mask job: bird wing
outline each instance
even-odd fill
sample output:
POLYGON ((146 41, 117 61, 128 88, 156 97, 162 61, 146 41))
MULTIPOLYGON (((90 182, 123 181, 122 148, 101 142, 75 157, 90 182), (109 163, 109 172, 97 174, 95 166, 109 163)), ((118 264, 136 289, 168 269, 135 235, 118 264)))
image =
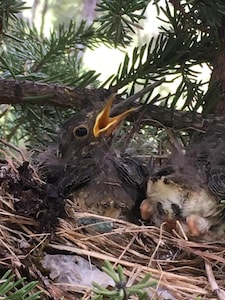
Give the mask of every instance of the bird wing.
POLYGON ((143 190, 141 189, 146 188, 146 183, 149 176, 149 173, 147 169, 143 164, 143 162, 136 158, 127 156, 122 156, 120 157, 116 157, 113 162, 114 162, 118 171, 119 175, 124 181, 124 182, 128 184, 128 186, 134 187, 136 189, 143 190))
POLYGON ((65 195, 67 195, 75 191, 80 188, 84 185, 92 180, 95 176, 97 171, 96 172, 96 167, 95 162, 91 159, 84 159, 84 163, 83 164, 79 163, 73 165, 73 166, 69 165, 65 167, 63 173, 65 174, 61 174, 60 179, 59 177, 58 187, 61 193, 65 195))
POLYGON ((216 195, 224 197, 225 195, 225 168, 215 167, 210 170, 208 180, 208 186, 211 191, 216 195))
POLYGON ((205 175, 205 182, 208 186, 209 190, 214 194, 220 197, 225 197, 225 126, 221 125, 216 125, 218 126, 213 126, 208 129, 205 134, 203 134, 196 138, 193 143, 190 144, 189 151, 189 156, 195 157, 196 161, 196 166, 203 176, 205 175))

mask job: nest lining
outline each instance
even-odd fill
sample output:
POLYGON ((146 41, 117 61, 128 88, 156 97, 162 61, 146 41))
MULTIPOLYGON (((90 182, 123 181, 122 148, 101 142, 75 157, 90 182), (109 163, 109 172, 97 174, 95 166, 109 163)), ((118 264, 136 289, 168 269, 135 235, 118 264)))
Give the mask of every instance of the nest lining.
POLYGON ((26 277, 27 281, 38 280, 37 289, 42 290, 42 299, 58 299, 62 296, 66 299, 89 299, 93 296, 90 289, 66 284, 54 283, 48 276, 48 272, 44 270, 41 263, 44 253, 58 254, 58 253, 79 255, 87 259, 96 266, 101 267, 104 260, 108 260, 114 265, 120 264, 123 268, 128 280, 128 285, 141 279, 148 273, 152 273, 152 280, 157 280, 157 285, 152 291, 156 299, 162 299, 157 292, 159 287, 169 291, 169 293, 177 299, 195 299, 200 296, 204 299, 225 299, 223 288, 225 284, 224 274, 225 270, 225 241, 207 243, 190 241, 183 237, 171 234, 163 230, 163 224, 160 229, 152 226, 140 226, 123 221, 99 216, 87 213, 76 212, 74 204, 67 200, 57 198, 58 196, 48 190, 32 167, 23 158, 23 161, 6 160, 1 161, 0 170, 1 189, 0 194, 0 269, 2 274, 11 268, 18 278, 26 277), (52 214, 54 207, 54 200, 56 200, 57 212, 51 221, 51 226, 46 226, 48 218, 52 214), (60 218, 56 217, 62 212, 59 202, 64 204, 66 200, 66 213, 62 213, 60 218), (91 220, 96 219, 97 223, 86 224, 83 220, 91 220), (102 228, 97 226, 106 226, 106 232, 102 232, 102 228))

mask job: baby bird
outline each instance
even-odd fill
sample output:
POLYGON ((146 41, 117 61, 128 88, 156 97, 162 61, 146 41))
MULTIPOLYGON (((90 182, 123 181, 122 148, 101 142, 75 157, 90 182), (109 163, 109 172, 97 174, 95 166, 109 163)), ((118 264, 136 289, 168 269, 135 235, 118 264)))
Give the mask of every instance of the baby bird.
POLYGON ((142 219, 149 220, 157 226, 161 226, 164 222, 164 228, 169 231, 177 230, 182 231, 190 238, 209 240, 214 240, 224 235, 225 229, 225 205, 222 203, 225 196, 225 126, 220 125, 209 128, 205 134, 202 134, 193 140, 185 151, 174 151, 163 166, 156 172, 151 177, 148 182, 147 193, 147 198, 142 202, 140 207, 142 219))
POLYGON ((45 180, 57 186, 59 191, 66 197, 71 195, 78 211, 90 212, 101 215, 115 218, 130 219, 135 206, 143 200, 146 190, 146 185, 148 174, 147 170, 141 161, 127 155, 120 154, 113 146, 111 137, 113 132, 124 118, 137 108, 131 108, 119 114, 111 116, 111 108, 114 94, 108 100, 102 110, 94 109, 86 111, 82 111, 74 116, 64 123, 59 134, 57 144, 42 154, 40 166, 40 170, 45 180))

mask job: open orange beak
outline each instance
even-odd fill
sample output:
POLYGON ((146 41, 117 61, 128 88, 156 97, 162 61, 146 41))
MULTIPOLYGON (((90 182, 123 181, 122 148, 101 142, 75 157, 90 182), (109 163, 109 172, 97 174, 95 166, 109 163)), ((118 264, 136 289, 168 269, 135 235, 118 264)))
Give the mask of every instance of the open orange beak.
POLYGON ((110 117, 110 113, 112 105, 112 103, 116 95, 117 94, 113 94, 111 95, 110 95, 109 99, 106 104, 102 111, 97 115, 93 129, 93 133, 95 137, 99 137, 100 135, 105 134, 106 137, 110 136, 116 127, 117 128, 121 121, 125 119, 127 115, 136 110, 138 109, 136 108, 132 108, 116 116, 112 117, 110 117))

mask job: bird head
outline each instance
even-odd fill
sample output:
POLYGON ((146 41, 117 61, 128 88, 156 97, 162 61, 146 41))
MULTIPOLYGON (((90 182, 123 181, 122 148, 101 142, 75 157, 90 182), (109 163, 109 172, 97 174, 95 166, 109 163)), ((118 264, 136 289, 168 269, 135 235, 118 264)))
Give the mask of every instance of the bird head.
POLYGON ((137 109, 137 107, 134 107, 127 109, 121 113, 121 111, 123 108, 116 109, 116 105, 113 110, 112 109, 112 104, 116 94, 112 94, 107 100, 105 106, 100 110, 95 109, 87 111, 82 111, 71 118, 65 122, 60 133, 59 138, 59 150, 62 155, 67 154, 72 155, 76 152, 77 153, 81 152, 81 155, 84 156, 90 153, 91 148, 95 147, 103 137, 106 140, 110 138, 110 137, 114 131, 118 126, 129 114, 137 109), (113 114, 111 117, 111 111, 113 114), (120 113, 117 113, 118 110, 120 113))

